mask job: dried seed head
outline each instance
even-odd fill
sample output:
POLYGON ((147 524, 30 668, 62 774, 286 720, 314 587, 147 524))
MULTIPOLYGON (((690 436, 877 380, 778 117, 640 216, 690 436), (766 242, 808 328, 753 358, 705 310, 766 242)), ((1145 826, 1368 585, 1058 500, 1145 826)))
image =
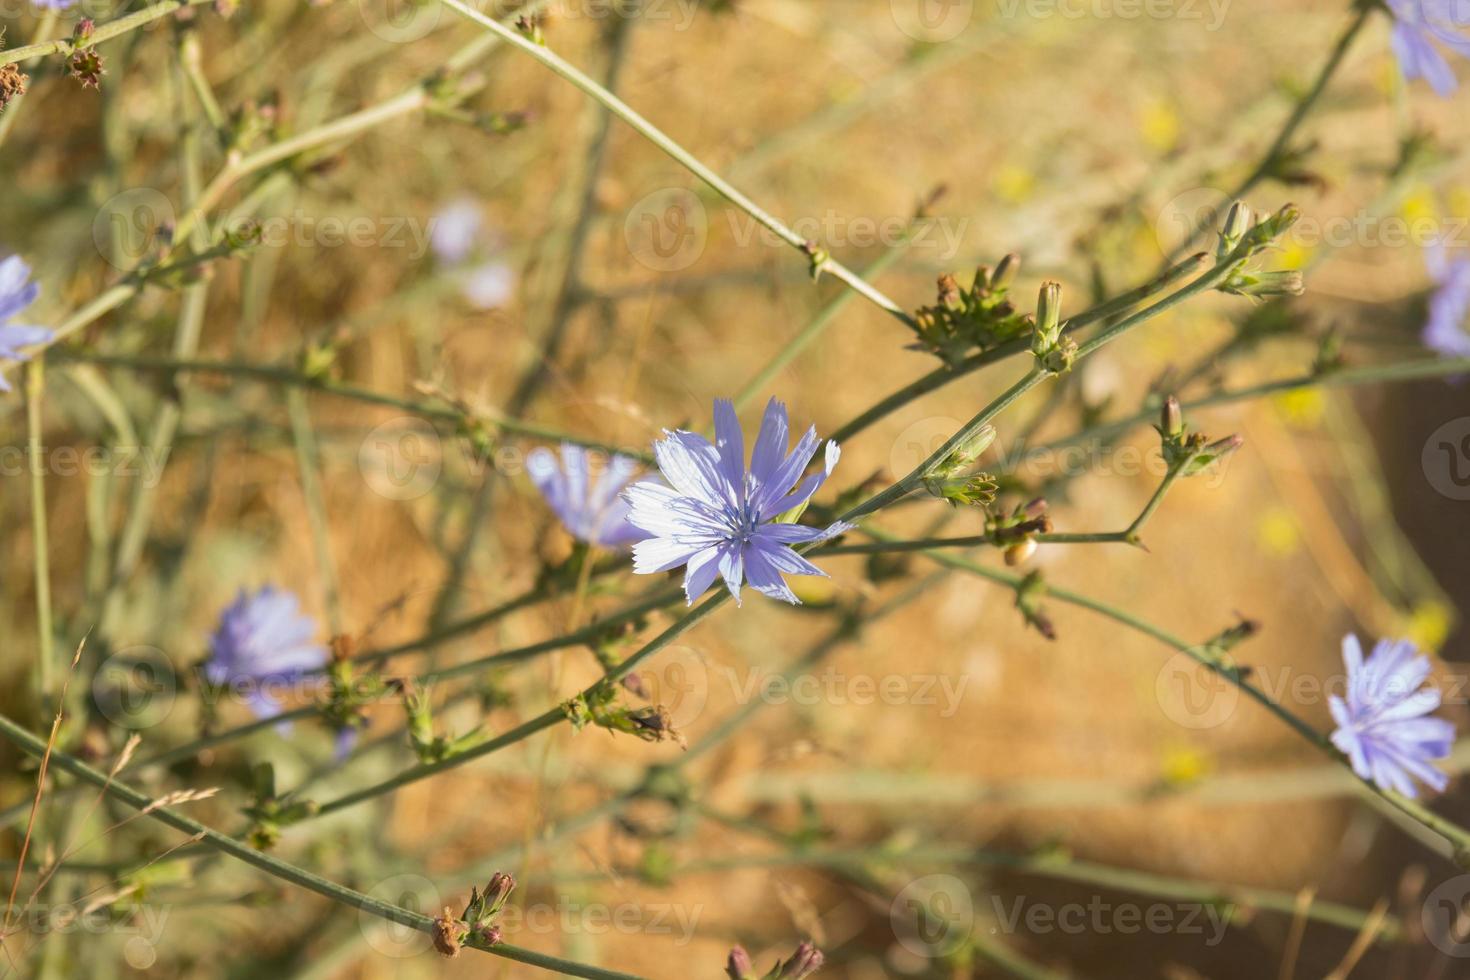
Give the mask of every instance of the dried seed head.
POLYGON ((14 63, 0 67, 0 112, 14 99, 25 94, 28 76, 24 75, 14 63))
POLYGON ((456 957, 462 948, 461 927, 459 922, 454 917, 450 908, 445 907, 441 915, 434 920, 434 928, 432 939, 435 949, 444 956, 450 958, 456 957))

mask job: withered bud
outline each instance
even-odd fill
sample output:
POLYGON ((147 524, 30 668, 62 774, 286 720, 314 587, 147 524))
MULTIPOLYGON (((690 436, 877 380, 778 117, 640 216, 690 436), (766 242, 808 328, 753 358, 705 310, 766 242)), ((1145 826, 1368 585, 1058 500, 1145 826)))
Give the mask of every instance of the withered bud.
POLYGON ((1038 546, 1034 539, 1027 538, 1008 547, 1004 553, 1004 559, 1006 564, 1013 567, 1022 564, 1036 553, 1038 546))
POLYGON ((20 71, 16 64, 8 64, 0 68, 0 112, 15 98, 25 94, 28 77, 20 71))
POLYGON ((445 907, 441 915, 434 920, 434 930, 432 936, 433 945, 440 954, 449 958, 457 957, 462 947, 461 924, 454 918, 451 908, 445 907))

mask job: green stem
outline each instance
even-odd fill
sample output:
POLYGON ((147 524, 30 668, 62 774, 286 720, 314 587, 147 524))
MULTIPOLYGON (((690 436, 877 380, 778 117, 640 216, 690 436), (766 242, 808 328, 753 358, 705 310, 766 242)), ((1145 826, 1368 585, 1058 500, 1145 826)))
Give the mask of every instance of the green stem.
POLYGON ((171 15, 183 8, 211 3, 215 0, 155 0, 142 10, 95 28, 91 36, 85 40, 74 43, 70 36, 46 42, 39 42, 8 50, 0 50, 0 67, 56 53, 69 53, 75 50, 90 48, 171 15))
MULTIPOLYGON (((206 373, 249 378, 257 381, 275 383, 364 403, 390 407, 431 419, 441 420, 463 426, 481 421, 480 416, 451 406, 428 401, 409 399, 307 375, 289 366, 239 362, 119 355, 57 348, 47 352, 47 359, 67 363, 85 363, 143 371, 157 371, 172 374, 206 373)), ((497 429, 528 437, 558 442, 562 441, 612 454, 625 455, 650 465, 654 462, 649 453, 579 436, 557 428, 510 419, 497 413, 487 415, 485 420, 497 429)))
MULTIPOLYGON (((95 769, 68 754, 48 748, 47 743, 7 717, 0 715, 0 734, 37 759, 49 756, 49 764, 94 786, 151 819, 196 838, 223 853, 285 882, 348 906, 428 934, 434 933, 435 919, 363 894, 265 853, 183 815, 171 807, 157 805, 153 799, 95 769)), ((637 976, 576 963, 502 943, 490 947, 473 937, 465 945, 514 961, 586 980, 640 980, 637 976)))
MULTIPOLYGON (((852 291, 843 291, 822 307, 809 323, 786 343, 740 390, 733 399, 736 409, 741 408, 757 395, 789 364, 821 336, 855 295, 852 291)), ((892 266, 904 253, 912 238, 912 226, 899 241, 878 258, 862 270, 860 274, 865 281, 873 279, 892 266)))
POLYGON ((38 649, 38 684, 43 700, 49 700, 54 686, 54 633, 52 617, 49 564, 49 539, 46 508, 45 477, 46 460, 43 440, 42 407, 44 392, 44 361, 32 360, 26 367, 26 398, 34 563, 34 579, 36 594, 38 649))
POLYGON ((333 635, 341 634, 344 630, 337 570, 331 551, 329 532, 330 524, 318 472, 318 456, 316 440, 305 396, 299 387, 291 387, 287 393, 287 405, 299 473, 317 565, 317 570, 321 580, 329 623, 333 635))
MULTIPOLYGON (((721 177, 614 94, 557 54, 525 37, 520 33, 475 10, 461 0, 440 0, 441 3, 523 51, 611 111, 644 137, 742 211, 796 249, 810 255, 808 242, 721 177)), ((813 259, 814 272, 827 272, 842 281, 872 303, 906 324, 913 322, 904 309, 834 258, 813 259)))
MULTIPOLYGON (((1029 351, 1029 340, 1020 339, 971 355, 957 365, 943 365, 882 399, 833 433, 831 437, 834 442, 844 443, 902 407, 925 395, 987 366, 1029 351)), ((1113 299, 1066 319, 1061 332, 1068 334, 1090 324, 1111 318, 1134 307, 1200 271, 1207 260, 1207 256, 1200 254, 1180 262, 1148 282, 1113 299)))
MULTIPOLYGON (((1097 599, 1046 583, 1043 592, 1059 601, 1087 609, 1153 638, 1183 654, 1233 685, 1330 758, 1346 767, 1347 760, 1324 735, 1247 680, 1246 673, 1205 647, 1187 642, 1127 611, 1097 599)), ((1398 793, 1380 788, 1370 780, 1358 779, 1372 793, 1443 837, 1458 854, 1470 855, 1470 832, 1428 810, 1398 793)), ((965 559, 942 553, 927 552, 926 557, 941 565, 970 573, 1006 586, 1019 593, 1025 583, 1024 579, 965 559)), ((862 532, 880 540, 893 540, 893 536, 866 525, 862 532)))

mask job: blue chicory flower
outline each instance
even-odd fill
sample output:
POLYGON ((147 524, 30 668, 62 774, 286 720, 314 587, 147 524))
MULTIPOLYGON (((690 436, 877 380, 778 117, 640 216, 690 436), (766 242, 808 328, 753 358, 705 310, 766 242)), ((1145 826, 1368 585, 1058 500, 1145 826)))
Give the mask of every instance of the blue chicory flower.
POLYGON ((1436 46, 1436 40, 1459 54, 1470 56, 1470 40, 1463 33, 1470 22, 1464 0, 1386 0, 1394 21, 1391 37, 1391 44, 1405 80, 1425 79, 1440 96, 1447 97, 1456 91, 1457 81, 1453 70, 1436 46))
POLYGON ((1456 733, 1453 724, 1443 719, 1424 717, 1441 706, 1441 692, 1424 686, 1431 669, 1429 658, 1420 655, 1411 642, 1380 640, 1365 663, 1357 636, 1350 634, 1343 638, 1342 650, 1347 672, 1345 697, 1329 696, 1329 707, 1337 726, 1331 742, 1347 756, 1355 773, 1383 789, 1397 791, 1408 797, 1416 797, 1414 778, 1441 792, 1449 778, 1430 763, 1448 756, 1456 733))
POLYGON ((798 514, 834 469, 840 454, 838 445, 828 440, 823 469, 801 481, 802 474, 820 444, 813 425, 788 453, 788 420, 785 406, 773 398, 766 408, 748 468, 745 463, 742 432, 731 401, 714 401, 715 445, 697 433, 669 430, 654 446, 656 460, 668 485, 644 481, 627 488, 623 496, 631 506, 629 522, 652 536, 634 545, 634 572, 648 575, 687 565, 684 586, 689 604, 711 586, 718 574, 739 604, 743 582, 765 595, 794 604, 800 602, 784 581, 783 574, 826 575, 789 546, 825 540, 852 527, 840 522, 823 529, 777 521, 783 515, 798 514))
POLYGON ((1450 259, 1442 245, 1429 250, 1430 272, 1438 286, 1429 300, 1428 317, 1422 333, 1422 341, 1425 346, 1447 357, 1470 357, 1470 281, 1470 256, 1450 259))
MULTIPOLYGON (((20 348, 50 341, 54 335, 51 330, 37 326, 14 324, 8 322, 33 303, 39 295, 40 285, 30 281, 31 269, 19 256, 11 256, 0 261, 0 360, 26 361, 29 356, 21 352, 20 348)), ((0 374, 0 391, 10 391, 11 387, 0 374)))
POLYGON ((39 9, 58 10, 66 10, 73 6, 77 0, 31 0, 32 4, 39 9))
POLYGON ((329 658, 327 649, 311 641, 318 628, 314 620, 300 612, 298 600, 294 594, 267 586, 252 595, 241 589, 235 602, 222 613, 217 629, 210 639, 211 654, 202 667, 205 678, 216 686, 240 686, 257 717, 266 718, 281 713, 280 703, 268 688, 292 683, 325 665, 329 658))
POLYGON ((638 462, 626 456, 613 455, 593 480, 587 449, 568 443, 562 443, 559 462, 549 449, 539 447, 527 456, 527 469, 534 484, 569 532, 583 542, 607 548, 625 547, 650 535, 628 523, 629 505, 618 496, 637 474, 638 462))

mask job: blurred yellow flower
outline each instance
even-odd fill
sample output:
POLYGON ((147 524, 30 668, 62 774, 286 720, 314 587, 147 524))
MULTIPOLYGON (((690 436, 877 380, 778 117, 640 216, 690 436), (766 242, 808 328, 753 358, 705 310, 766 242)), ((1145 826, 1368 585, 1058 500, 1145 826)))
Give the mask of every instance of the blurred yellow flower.
POLYGON ((1273 403, 1289 424, 1297 428, 1312 429, 1320 425, 1326 410, 1325 398, 1321 390, 1313 388, 1285 392, 1274 397, 1273 403))
POLYGON ((1162 153, 1174 149, 1177 144, 1181 126, 1178 115, 1170 105, 1162 102, 1153 102, 1145 108, 1140 122, 1143 139, 1150 148, 1162 153))
POLYGON ((1425 600, 1416 604, 1409 616, 1405 629, 1406 637, 1422 650, 1438 651, 1447 639, 1457 617, 1455 609, 1445 603, 1437 600, 1425 600))
POLYGON ((1004 165, 997 170, 992 179, 994 192, 1004 201, 1014 204, 1022 203, 1033 194, 1035 187, 1035 178, 1033 173, 1027 169, 1013 165, 1004 165))
POLYGON ((1166 750, 1161 769, 1161 777, 1167 785, 1177 787, 1186 786, 1199 781, 1213 771, 1213 760, 1200 750, 1186 746, 1177 746, 1166 750))
POLYGON ((1287 241, 1281 246, 1275 268, 1290 270, 1304 270, 1310 262, 1316 248, 1294 241, 1287 241))
POLYGON ((1267 510, 1261 515, 1257 528, 1257 538, 1260 549, 1269 555, 1280 558, 1288 557, 1296 552, 1300 546, 1300 528, 1292 512, 1285 507, 1277 506, 1267 510))
POLYGON ((1418 184, 1401 202, 1399 210, 1402 217, 1410 223, 1422 219, 1435 220, 1439 214, 1435 196, 1431 189, 1423 184, 1418 184))

